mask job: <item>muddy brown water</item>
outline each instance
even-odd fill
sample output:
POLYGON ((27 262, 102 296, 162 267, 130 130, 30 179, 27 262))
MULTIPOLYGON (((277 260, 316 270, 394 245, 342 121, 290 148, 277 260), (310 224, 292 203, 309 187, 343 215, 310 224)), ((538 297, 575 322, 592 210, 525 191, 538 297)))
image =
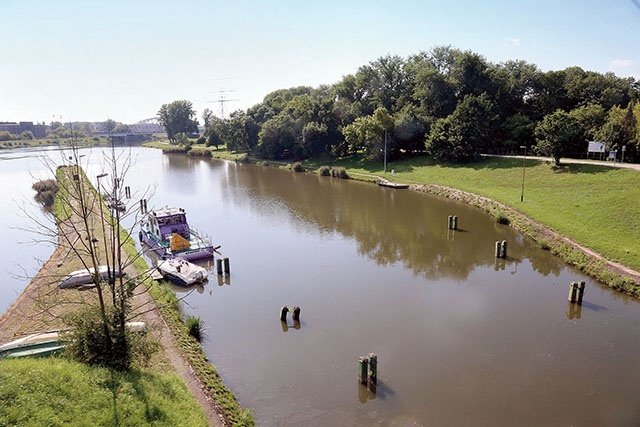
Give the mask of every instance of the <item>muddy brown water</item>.
MULTIPOLYGON (((244 407, 251 407, 260 426, 360 426, 531 425, 628 426, 640 424, 640 368, 635 360, 640 351, 640 308, 637 301, 603 288, 518 234, 478 210, 456 202, 419 193, 235 163, 164 155, 154 150, 134 148, 135 163, 125 179, 137 192, 157 184, 150 206, 184 206, 192 226, 211 236, 230 260, 231 276, 220 278, 213 272, 206 286, 178 292, 184 299, 184 313, 200 316, 206 324, 205 352, 244 407), (358 357, 372 352, 378 355, 378 381, 375 395, 357 382, 358 357), (583 306, 567 303, 570 281, 587 281, 583 306), (279 321, 281 306, 301 306, 300 324, 279 321), (496 240, 508 241, 508 259, 496 260, 493 248, 496 240), (458 215, 460 230, 447 230, 447 215, 458 215)), ((0 267, 14 271, 14 252, 3 247, 0 267)), ((1 160, 1 174, 20 169, 21 158, 1 160)), ((2 290, 2 305, 21 289, 13 285, 12 291, 2 290)), ((95 155, 88 176, 100 174, 95 155)), ((16 199, 25 191, 4 187, 16 199)), ((3 214, 2 223, 11 223, 14 215, 3 214)))

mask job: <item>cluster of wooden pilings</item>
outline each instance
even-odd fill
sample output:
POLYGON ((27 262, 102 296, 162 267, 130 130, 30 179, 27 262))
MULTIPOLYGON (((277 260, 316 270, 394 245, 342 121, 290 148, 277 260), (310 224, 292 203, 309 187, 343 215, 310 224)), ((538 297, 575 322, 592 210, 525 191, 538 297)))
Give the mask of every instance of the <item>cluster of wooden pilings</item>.
POLYGON ((582 304, 582 302, 586 285, 587 284, 583 281, 579 282, 571 282, 569 291, 568 300, 571 303, 576 303, 580 305, 582 304))
POLYGON ((297 330, 301 328, 300 319, 300 314, 301 310, 299 306, 294 306, 291 310, 286 306, 281 307, 280 316, 281 323, 283 332, 287 332, 290 326, 287 322, 287 318, 289 311, 291 311, 292 315, 293 325, 292 327, 297 330))
POLYGON ((449 215, 448 218, 448 229, 451 230, 457 230, 458 228, 458 216, 456 215, 449 215))
POLYGON ((507 243, 506 239, 501 241, 496 241, 495 244, 495 257, 498 258, 506 258, 507 256, 507 243))
POLYGON ((374 353, 370 353, 366 356, 360 356, 358 359, 358 379, 360 384, 369 385, 370 389, 375 392, 375 388, 377 383, 377 355, 374 353))
POLYGON ((217 258, 216 261, 216 270, 218 275, 221 276, 223 275, 230 276, 230 262, 228 257, 225 257, 221 258, 217 258))
MULTIPOLYGON (((299 321, 301 308, 297 306, 295 306, 291 309, 292 315, 292 319, 295 321, 299 321)), ((288 313, 290 311, 288 307, 286 305, 282 307, 281 306, 280 316, 280 320, 286 322, 288 313)))

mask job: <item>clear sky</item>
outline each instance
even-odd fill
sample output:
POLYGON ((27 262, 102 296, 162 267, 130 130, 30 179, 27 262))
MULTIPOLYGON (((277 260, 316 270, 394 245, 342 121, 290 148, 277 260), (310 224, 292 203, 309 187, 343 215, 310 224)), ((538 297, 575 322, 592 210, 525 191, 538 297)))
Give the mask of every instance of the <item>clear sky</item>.
POLYGON ((155 116, 161 105, 183 98, 192 102, 200 120, 204 107, 220 115, 220 97, 227 99, 225 113, 259 103, 270 91, 302 85, 331 84, 377 58, 389 54, 406 57, 442 44, 479 53, 495 64, 512 58, 532 62, 544 71, 561 69, 571 66, 640 79, 640 0, 458 0, 452 1, 420 0, 328 0, 316 1, 294 0, 184 0, 166 1, 110 0, 0 0, 0 121, 103 121, 110 118, 127 124, 155 116))

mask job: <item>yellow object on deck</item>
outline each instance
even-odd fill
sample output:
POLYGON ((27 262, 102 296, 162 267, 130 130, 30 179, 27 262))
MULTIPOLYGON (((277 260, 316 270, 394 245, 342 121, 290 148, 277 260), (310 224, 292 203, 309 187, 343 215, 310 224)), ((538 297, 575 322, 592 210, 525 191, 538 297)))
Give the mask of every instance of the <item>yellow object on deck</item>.
POLYGON ((186 239, 180 235, 176 233, 173 233, 171 238, 171 242, 170 246, 172 251, 179 251, 186 250, 190 248, 190 242, 186 239))

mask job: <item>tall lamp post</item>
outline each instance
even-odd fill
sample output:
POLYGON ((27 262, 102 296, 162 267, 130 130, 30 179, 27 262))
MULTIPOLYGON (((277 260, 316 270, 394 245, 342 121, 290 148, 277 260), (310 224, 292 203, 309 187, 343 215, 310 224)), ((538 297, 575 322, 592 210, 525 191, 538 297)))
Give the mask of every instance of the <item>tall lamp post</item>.
POLYGON ((386 175, 387 156, 387 131, 385 128, 384 133, 384 172, 386 175))
POLYGON ((522 181, 521 198, 521 202, 523 202, 524 194, 525 175, 526 167, 526 163, 527 147, 525 146, 520 146, 520 148, 524 149, 523 166, 522 181))
POLYGON ((106 234, 104 217, 103 202, 102 194, 101 189, 100 179, 109 175, 106 172, 96 176, 97 180, 98 190, 99 204, 101 223, 103 238, 105 257, 105 262, 109 271, 109 260, 108 253, 107 238, 106 234))

